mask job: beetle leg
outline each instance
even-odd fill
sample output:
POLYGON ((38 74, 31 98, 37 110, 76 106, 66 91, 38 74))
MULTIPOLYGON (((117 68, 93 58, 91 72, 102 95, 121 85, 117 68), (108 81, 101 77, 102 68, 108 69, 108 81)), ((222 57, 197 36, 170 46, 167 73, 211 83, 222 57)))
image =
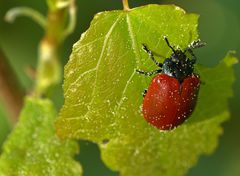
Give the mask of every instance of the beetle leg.
POLYGON ((191 61, 193 65, 194 64, 195 64, 197 59, 195 55, 192 50, 193 49, 189 49, 189 48, 185 51, 188 51, 191 55, 193 57, 191 61))
POLYGON ((147 89, 145 89, 142 93, 143 97, 145 97, 147 92, 147 89))
MULTIPOLYGON (((143 47, 143 50, 148 54, 151 59, 158 67, 162 67, 163 65, 163 64, 157 61, 156 60, 154 57, 154 53, 149 49, 148 49, 147 45, 143 44, 142 43, 143 47)), ((157 54, 155 53, 155 55, 159 55, 157 54)))
POLYGON ((197 59, 194 53, 193 53, 192 49, 199 48, 205 46, 206 44, 207 43, 203 42, 199 39, 199 40, 194 41, 188 45, 188 46, 184 51, 184 53, 187 51, 190 53, 193 58, 191 62, 193 63, 191 64, 195 64, 197 59))
POLYGON ((139 69, 135 71, 140 74, 144 74, 146 76, 151 76, 162 72, 162 70, 160 69, 149 72, 148 72, 141 70, 140 71, 139 69))

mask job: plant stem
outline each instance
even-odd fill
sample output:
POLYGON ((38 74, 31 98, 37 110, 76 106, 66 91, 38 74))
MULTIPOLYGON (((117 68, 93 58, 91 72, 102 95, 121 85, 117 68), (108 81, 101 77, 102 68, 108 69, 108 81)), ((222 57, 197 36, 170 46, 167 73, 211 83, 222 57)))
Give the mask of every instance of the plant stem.
POLYGON ((62 9, 61 11, 57 10, 58 11, 52 11, 48 12, 48 17, 45 34, 41 41, 40 42, 38 52, 38 63, 36 75, 36 84, 34 92, 37 96, 41 96, 44 95, 49 87, 58 83, 60 80, 61 75, 58 51, 60 45, 60 41, 61 33, 63 26, 62 22, 64 18, 64 12, 62 9))
POLYGON ((14 124, 17 121, 19 113, 23 105, 23 102, 24 92, 22 88, 19 83, 17 78, 10 66, 7 59, 1 50, 0 51, 0 97, 2 100, 9 114, 10 122, 11 120, 14 124))
POLYGON ((60 83, 62 77, 61 74, 61 67, 59 61, 58 51, 61 44, 66 37, 68 35, 72 32, 75 25, 76 18, 75 17, 75 1, 71 0, 68 6, 60 8, 54 9, 50 8, 47 17, 47 23, 44 37, 41 41, 39 47, 39 54, 37 71, 36 80, 36 84, 34 92, 37 96, 41 96, 46 94, 48 88, 57 84, 60 83), (67 27, 65 26, 66 22, 66 17, 69 13, 69 24, 67 27))
POLYGON ((123 6, 125 11, 129 11, 130 10, 128 0, 122 0, 123 6))

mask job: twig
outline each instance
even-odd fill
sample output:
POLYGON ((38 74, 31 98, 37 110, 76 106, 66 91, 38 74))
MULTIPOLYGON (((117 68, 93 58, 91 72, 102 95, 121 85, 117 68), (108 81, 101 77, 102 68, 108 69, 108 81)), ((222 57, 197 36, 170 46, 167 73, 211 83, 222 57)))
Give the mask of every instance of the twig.
POLYGON ((18 81, 16 76, 10 66, 5 56, 1 50, 0 48, 0 97, 2 100, 4 104, 7 109, 7 111, 12 122, 14 123, 17 121, 19 113, 23 105, 23 100, 24 94, 23 90, 20 85, 18 81))

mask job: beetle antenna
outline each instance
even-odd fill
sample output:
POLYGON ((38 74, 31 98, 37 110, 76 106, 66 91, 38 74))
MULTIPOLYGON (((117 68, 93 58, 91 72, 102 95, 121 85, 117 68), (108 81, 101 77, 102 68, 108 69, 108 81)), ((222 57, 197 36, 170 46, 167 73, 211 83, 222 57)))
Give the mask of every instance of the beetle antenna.
POLYGON ((194 41, 188 45, 188 47, 184 50, 186 51, 198 48, 200 48, 206 45, 206 43, 201 41, 199 38, 198 40, 194 41))
POLYGON ((164 36, 164 38, 169 48, 171 48, 171 49, 175 54, 175 49, 171 46, 166 36, 164 36))

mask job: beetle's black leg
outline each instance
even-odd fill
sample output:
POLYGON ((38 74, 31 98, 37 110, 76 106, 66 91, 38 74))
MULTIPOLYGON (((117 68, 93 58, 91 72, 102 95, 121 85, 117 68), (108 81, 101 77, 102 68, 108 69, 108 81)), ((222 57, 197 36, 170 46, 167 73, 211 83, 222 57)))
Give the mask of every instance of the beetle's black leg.
POLYGON ((145 44, 141 44, 143 45, 143 50, 148 54, 151 59, 158 67, 162 67, 163 65, 163 64, 155 60, 153 52, 150 50, 148 48, 145 44))
POLYGON ((169 48, 171 48, 171 49, 175 54, 175 49, 171 46, 166 36, 164 36, 164 38, 169 48))
POLYGON ((146 76, 151 76, 162 72, 162 69, 157 69, 159 70, 153 70, 155 71, 148 72, 141 70, 136 70, 136 72, 140 74, 144 74, 146 76))
POLYGON ((190 53, 193 58, 191 62, 194 64, 195 64, 197 59, 195 55, 192 50, 193 49, 202 47, 206 45, 206 43, 202 42, 200 41, 202 40, 198 40, 194 41, 190 44, 188 46, 184 51, 184 53, 187 51, 190 53))
POLYGON ((144 98, 146 96, 147 90, 148 89, 145 89, 142 94, 144 98))

